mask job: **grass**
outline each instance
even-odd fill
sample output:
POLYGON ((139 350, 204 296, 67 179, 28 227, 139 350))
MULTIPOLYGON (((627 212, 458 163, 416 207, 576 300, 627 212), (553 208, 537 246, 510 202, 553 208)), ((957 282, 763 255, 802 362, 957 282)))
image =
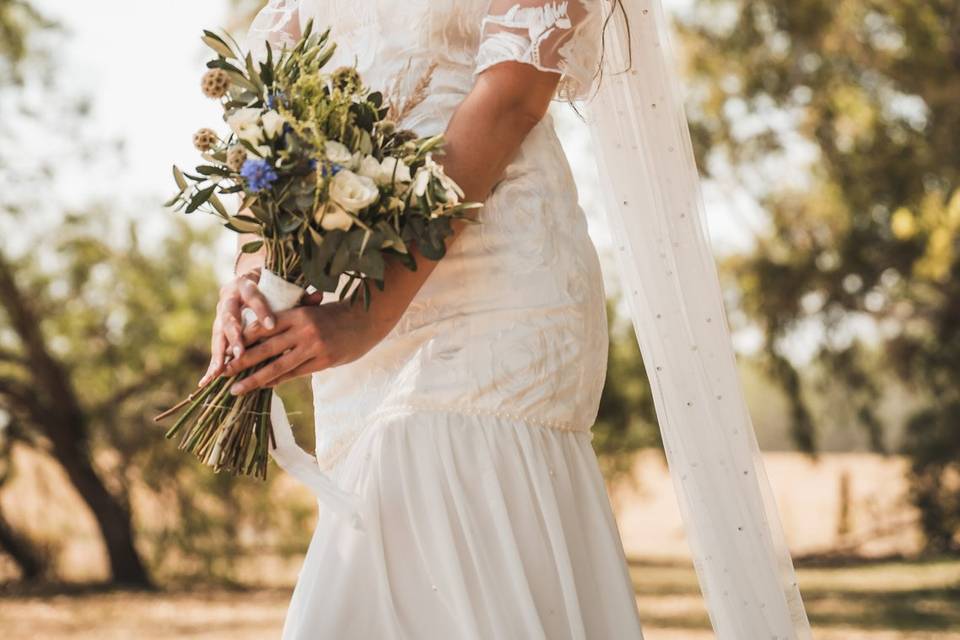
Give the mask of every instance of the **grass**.
MULTIPOLYGON (((187 637, 208 640, 249 640, 279 636, 290 592, 289 588, 174 590, 155 593, 103 590, 82 588, 69 590, 9 590, 0 601, 0 627, 6 640, 107 640, 133 638, 164 640, 187 637)), ((960 640, 960 559, 936 559, 923 561, 849 563, 837 566, 801 566, 798 575, 817 640, 960 640)), ((646 640, 708 640, 712 635, 692 566, 635 561, 630 564, 646 640)))
MULTIPOLYGON (((798 577, 809 617, 817 638, 877 638, 903 640, 960 640, 960 559, 934 559, 919 561, 872 562, 847 563, 837 566, 799 566, 798 577)), ((680 637, 694 639, 712 637, 693 568, 689 566, 633 562, 631 568, 642 619, 649 631, 647 639, 680 637)))

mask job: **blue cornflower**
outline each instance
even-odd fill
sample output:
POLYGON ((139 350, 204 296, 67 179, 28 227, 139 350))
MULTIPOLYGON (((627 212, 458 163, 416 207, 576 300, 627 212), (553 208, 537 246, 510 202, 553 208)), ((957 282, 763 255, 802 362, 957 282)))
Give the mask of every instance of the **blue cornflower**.
POLYGON ((242 166, 240 173, 246 180, 251 191, 257 192, 267 188, 271 185, 278 179, 278 175, 267 160, 259 159, 247 159, 242 166))
POLYGON ((321 170, 321 175, 325 177, 329 175, 334 177, 339 171, 343 169, 343 166, 337 163, 331 163, 331 167, 329 172, 325 163, 321 170))
POLYGON ((285 96, 283 92, 276 93, 272 93, 267 96, 267 106, 271 109, 275 109, 279 101, 286 105, 286 101, 285 96))

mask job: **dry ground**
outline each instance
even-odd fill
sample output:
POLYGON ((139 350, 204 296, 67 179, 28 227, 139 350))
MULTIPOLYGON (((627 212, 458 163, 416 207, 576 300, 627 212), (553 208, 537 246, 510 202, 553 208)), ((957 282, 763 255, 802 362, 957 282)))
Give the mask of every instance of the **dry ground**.
MULTIPOLYGON (((249 640, 278 637, 290 589, 259 589, 238 591, 212 590, 147 593, 89 591, 70 594, 9 594, 0 600, 0 634, 6 640, 169 640, 187 638, 205 640, 249 640)), ((827 568, 800 568, 799 576, 817 640, 960 640, 960 560, 944 560, 908 563, 876 563, 827 568)), ((635 562, 632 567, 646 640, 707 640, 712 637, 692 569, 684 565, 667 565, 635 562)))
MULTIPOLYGON (((278 637, 297 567, 296 558, 265 573, 278 576, 276 584, 240 591, 211 588, 148 593, 80 591, 71 593, 0 591, 0 640, 167 640, 189 638, 208 640, 240 640, 278 637)), ((839 548, 865 555, 913 554, 920 544, 915 514, 905 500, 905 459, 864 454, 824 454, 816 462, 798 454, 768 453, 764 457, 790 547, 797 557, 839 548)), ((960 559, 921 562, 877 562, 829 568, 802 567, 799 571, 800 584, 818 640, 960 640, 960 559)), ((671 482, 656 453, 640 453, 633 471, 637 487, 619 486, 610 490, 627 555, 648 560, 631 564, 646 640, 705 640, 713 638, 688 555, 671 482)), ((18 476, 24 490, 5 492, 4 511, 22 522, 44 522, 62 532, 71 531, 57 558, 61 575, 76 580, 96 580, 104 575, 105 559, 88 517, 53 471, 36 464, 18 476), (45 482, 43 500, 36 499, 36 483, 45 482)))

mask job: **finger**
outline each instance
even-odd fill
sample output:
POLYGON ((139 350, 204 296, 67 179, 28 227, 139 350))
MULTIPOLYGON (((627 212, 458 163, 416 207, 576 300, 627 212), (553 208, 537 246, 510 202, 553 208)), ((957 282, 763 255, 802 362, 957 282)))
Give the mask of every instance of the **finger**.
POLYGON ((319 360, 315 357, 309 357, 308 359, 295 368, 267 382, 264 386, 269 387, 275 387, 284 382, 297 378, 311 374, 322 369, 319 365, 319 360))
POLYGON ((324 293, 321 291, 317 291, 306 295, 302 298, 301 304, 306 305, 314 305, 321 304, 324 296, 324 293))
POLYGON ((266 383, 296 368, 309 357, 299 349, 291 349, 291 350, 246 378, 234 384, 230 390, 231 394, 240 395, 264 387, 266 383))
POLYGON ((296 345, 294 339, 285 333, 280 335, 271 337, 261 342, 244 352, 240 357, 236 358, 226 366, 225 371, 228 375, 234 375, 242 371, 280 354, 296 345))
POLYGON ((242 322, 241 311, 242 307, 240 294, 236 293, 222 299, 219 317, 226 339, 228 352, 236 357, 242 353, 245 345, 242 339, 242 322))
POLYGON ((242 333, 242 338, 245 345, 250 345, 269 337, 278 335, 286 331, 294 324, 296 309, 291 309, 275 314, 275 326, 272 328, 268 328, 258 321, 255 321, 243 328, 242 333))
POLYGON ((269 330, 274 328, 276 324, 276 319, 266 299, 256 285, 250 279, 244 279, 238 284, 238 289, 244 305, 252 310, 255 314, 259 323, 269 330))
POLYGON ((219 327, 219 323, 215 321, 212 333, 211 344, 211 359, 207 370, 197 385, 203 387, 222 367, 224 363, 224 352, 226 345, 225 339, 219 327))
POLYGON ((245 345, 242 335, 243 330, 239 320, 234 316, 223 316, 222 319, 223 332, 228 344, 228 352, 232 357, 237 358, 241 356, 245 350, 245 345))

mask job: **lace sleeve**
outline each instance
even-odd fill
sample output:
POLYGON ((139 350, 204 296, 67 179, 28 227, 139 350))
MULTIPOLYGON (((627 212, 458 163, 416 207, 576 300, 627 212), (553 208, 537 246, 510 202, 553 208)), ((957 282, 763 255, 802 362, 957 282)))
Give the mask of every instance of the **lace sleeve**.
POLYGON ((600 59, 603 0, 576 0, 558 1, 536 0, 491 0, 487 15, 482 19, 480 44, 476 57, 475 75, 496 64, 506 61, 516 61, 529 64, 540 70, 562 74, 555 97, 566 100, 586 98, 593 83, 600 59))
POLYGON ((252 22, 243 43, 247 51, 251 52, 254 59, 262 59, 266 54, 266 42, 270 43, 271 47, 278 50, 284 47, 292 48, 300 37, 299 8, 299 0, 269 0, 266 5, 257 13, 252 22))

